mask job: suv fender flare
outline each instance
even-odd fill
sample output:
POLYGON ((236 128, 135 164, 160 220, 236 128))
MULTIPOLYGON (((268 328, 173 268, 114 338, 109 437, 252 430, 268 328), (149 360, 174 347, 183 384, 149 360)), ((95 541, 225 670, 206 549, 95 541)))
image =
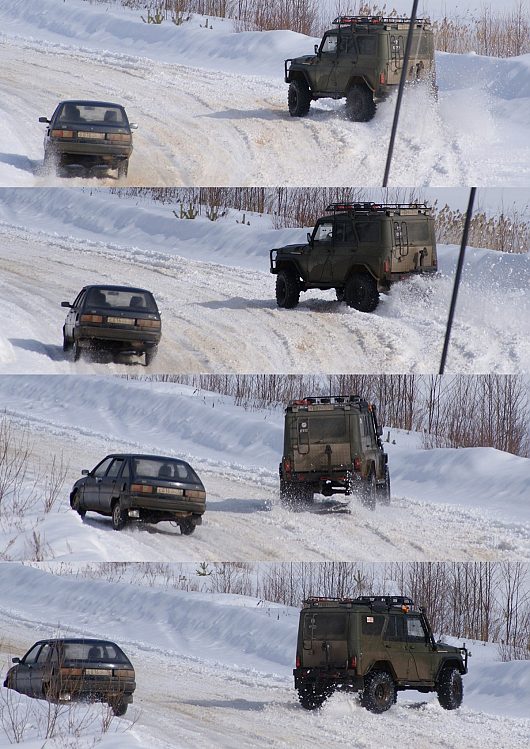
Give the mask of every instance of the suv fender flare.
POLYGON ((370 673, 374 671, 384 671, 388 673, 392 678, 395 683, 397 683, 397 677, 393 667, 391 663, 387 661, 382 661, 381 660, 372 662, 369 667, 364 674, 363 679, 370 673))
POLYGON ((347 92, 353 84, 365 85, 372 93, 376 92, 374 88, 369 82, 365 76, 352 76, 348 81, 346 88, 347 92))
POLYGON ((289 69, 285 77, 285 82, 290 83, 296 80, 302 80, 306 82, 311 93, 312 93, 312 88, 310 80, 306 72, 301 70, 296 70, 292 71, 289 69))
POLYGON ((462 674, 466 673, 462 666, 462 664, 457 658, 448 657, 441 662, 437 671, 435 678, 435 683, 438 684, 442 671, 447 667, 454 667, 462 674))
POLYGON ((360 265, 355 265, 350 268, 348 273, 345 279, 344 286, 352 276, 359 273, 365 273, 369 275, 373 278, 376 283, 379 283, 379 280, 369 267, 363 264, 358 264, 360 265))
POLYGON ((275 272, 276 276, 279 271, 291 270, 297 274, 298 278, 304 280, 300 268, 298 264, 295 260, 291 259, 277 261, 275 268, 275 272))

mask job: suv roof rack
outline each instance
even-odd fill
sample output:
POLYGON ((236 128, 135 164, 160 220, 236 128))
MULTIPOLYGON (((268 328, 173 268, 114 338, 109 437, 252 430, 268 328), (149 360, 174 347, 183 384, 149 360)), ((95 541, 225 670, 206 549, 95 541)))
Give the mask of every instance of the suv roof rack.
POLYGON ((414 603, 412 599, 406 596, 390 596, 383 595, 379 596, 360 596, 356 598, 317 596, 312 596, 304 600, 304 605, 313 606, 321 606, 346 605, 350 606, 355 605, 365 605, 378 607, 378 604, 383 604, 389 607, 403 607, 401 606, 413 607, 414 603))
MULTIPOLYGON (((398 16, 387 17, 378 15, 368 16, 353 15, 351 16, 339 16, 334 19, 332 24, 338 26, 355 26, 357 25, 372 26, 395 24, 393 25, 401 24, 410 25, 411 17, 396 17, 398 16)), ((414 22, 417 28, 432 24, 429 18, 416 18, 414 22)))
POLYGON ((419 212, 430 212, 431 208, 424 203, 386 203, 364 202, 354 202, 344 201, 340 202, 332 203, 326 208, 326 212, 365 212, 384 213, 388 211, 415 210, 419 212))
POLYGON ((367 409, 371 406, 366 399, 358 395, 332 395, 328 396, 305 396, 300 399, 289 400, 288 407, 299 406, 304 407, 316 405, 353 405, 363 409, 367 409))

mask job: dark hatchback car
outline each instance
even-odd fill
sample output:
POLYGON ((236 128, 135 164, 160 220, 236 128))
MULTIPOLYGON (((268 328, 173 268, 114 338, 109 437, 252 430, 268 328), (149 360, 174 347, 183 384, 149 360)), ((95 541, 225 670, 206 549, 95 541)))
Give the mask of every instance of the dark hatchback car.
POLYGON ((46 116, 39 117, 39 121, 48 125, 44 140, 44 168, 56 168, 58 173, 65 172, 94 175, 103 174, 110 169, 116 169, 118 178, 127 177, 129 159, 133 151, 132 130, 138 128, 135 123, 130 124, 123 106, 109 102, 74 100, 60 102, 49 120, 46 116))
POLYGON ((149 365, 156 355, 159 342, 161 338, 161 320, 159 311, 153 295, 145 289, 123 286, 112 286, 93 285, 84 287, 73 302, 62 301, 61 306, 69 309, 63 329, 63 351, 72 350, 74 360, 78 360, 83 349, 92 349, 103 348, 126 355, 145 355, 145 364, 149 365))
POLYGON ((104 640, 68 638, 43 640, 34 644, 22 659, 13 658, 14 667, 10 667, 3 686, 32 697, 56 701, 84 700, 108 703, 116 715, 123 715, 132 701, 136 685, 134 668, 119 646, 112 642, 104 640))
POLYGON ((206 506, 206 493, 203 483, 190 465, 184 461, 176 458, 136 454, 113 454, 104 458, 93 470, 82 470, 83 477, 74 484, 70 496, 70 505, 83 518, 88 510, 111 517, 114 530, 121 530, 130 519, 151 523, 169 521, 178 524, 183 535, 190 535, 201 522, 206 506))

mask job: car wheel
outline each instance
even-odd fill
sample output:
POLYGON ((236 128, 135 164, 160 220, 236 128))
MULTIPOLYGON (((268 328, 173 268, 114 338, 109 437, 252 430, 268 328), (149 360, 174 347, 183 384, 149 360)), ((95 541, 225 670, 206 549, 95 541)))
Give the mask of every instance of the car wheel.
POLYGON ((72 342, 66 337, 64 326, 63 328, 63 351, 66 352, 70 351, 72 347, 72 342))
POLYGON ((298 688, 298 698, 302 707, 307 710, 314 710, 320 708, 325 701, 332 693, 332 689, 317 688, 316 685, 311 684, 307 684, 298 688))
POLYGON ((109 702, 109 706, 110 706, 115 716, 119 717, 124 715, 127 712, 128 704, 124 699, 117 699, 109 702))
POLYGON ((129 161, 127 158, 126 160, 120 161, 117 168, 117 175, 118 179, 126 178, 128 173, 128 169, 129 161))
POLYGON ((349 119, 358 122, 365 122, 371 120, 375 115, 376 107, 371 90, 365 84, 353 84, 348 91, 346 99, 346 112, 349 119))
POLYGON ((80 359, 82 351, 78 341, 75 338, 71 346, 73 358, 74 361, 78 361, 80 359))
POLYGON ((145 366, 149 366, 157 355, 158 350, 157 346, 153 347, 145 350, 145 366))
POLYGON ((295 80, 290 83, 288 91, 288 106, 290 115, 294 117, 302 117, 307 115, 310 109, 311 95, 307 82, 304 80, 295 80))
POLYGON ((337 288, 335 289, 336 295, 336 297, 339 302, 343 302, 345 298, 345 290, 342 286, 342 288, 337 288))
POLYGON ((277 303, 280 308, 293 308, 298 305, 300 296, 300 286, 297 275, 289 269, 279 271, 276 280, 276 299, 277 303))
POLYGON ((394 704, 396 695, 396 689, 395 684, 390 674, 384 671, 373 671, 366 676, 364 680, 364 688, 361 695, 361 705, 373 713, 381 713, 386 711, 394 704))
POLYGON ((390 505, 391 501, 390 475, 389 472, 388 467, 385 467, 385 481, 383 486, 377 488, 377 495, 378 501, 382 504, 386 505, 390 505))
POLYGON ((81 506, 80 499, 78 492, 76 491, 74 495, 72 496, 70 501, 70 505, 73 510, 77 512, 82 519, 86 516, 86 509, 81 506))
POLYGON ((457 709, 462 704, 463 696, 463 686, 461 674, 457 668, 448 666, 443 669, 438 682, 437 689, 438 700, 442 708, 449 710, 457 709))
POLYGON ((191 520, 187 519, 189 520, 185 520, 180 523, 180 530, 182 535, 190 535, 194 532, 196 527, 194 523, 191 520))
POLYGON ((379 302, 379 294, 376 282, 372 276, 367 273, 358 273, 351 276, 348 280, 345 287, 344 299, 349 306, 363 312, 371 312, 376 309, 379 302))
POLYGON ((375 510, 376 505, 377 491, 376 477, 373 468, 372 468, 369 475, 362 488, 361 500, 363 505, 371 510, 375 510))
POLYGON ((123 511, 119 500, 114 503, 112 510, 112 523, 113 529, 117 531, 121 530, 126 526, 127 518, 123 511))

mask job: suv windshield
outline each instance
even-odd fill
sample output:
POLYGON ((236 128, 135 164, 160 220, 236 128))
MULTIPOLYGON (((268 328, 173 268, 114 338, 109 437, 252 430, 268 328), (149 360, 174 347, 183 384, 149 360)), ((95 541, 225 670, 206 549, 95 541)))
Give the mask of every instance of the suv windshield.
POLYGON ((79 122, 84 124, 112 126, 127 126, 127 122, 124 110, 121 107, 109 105, 88 105, 81 102, 66 102, 63 105, 58 117, 59 123, 68 123, 79 122))
POLYGON ((143 312, 156 313, 157 309, 153 297, 150 292, 134 290, 122 290, 99 288, 94 288, 89 290, 86 303, 88 306, 101 307, 107 307, 117 309, 125 309, 137 312, 143 312))
POLYGON ((156 479, 162 479, 168 481, 187 482, 200 483, 198 476, 188 464, 182 461, 162 458, 158 459, 138 458, 133 458, 133 471, 135 476, 139 478, 156 479))

